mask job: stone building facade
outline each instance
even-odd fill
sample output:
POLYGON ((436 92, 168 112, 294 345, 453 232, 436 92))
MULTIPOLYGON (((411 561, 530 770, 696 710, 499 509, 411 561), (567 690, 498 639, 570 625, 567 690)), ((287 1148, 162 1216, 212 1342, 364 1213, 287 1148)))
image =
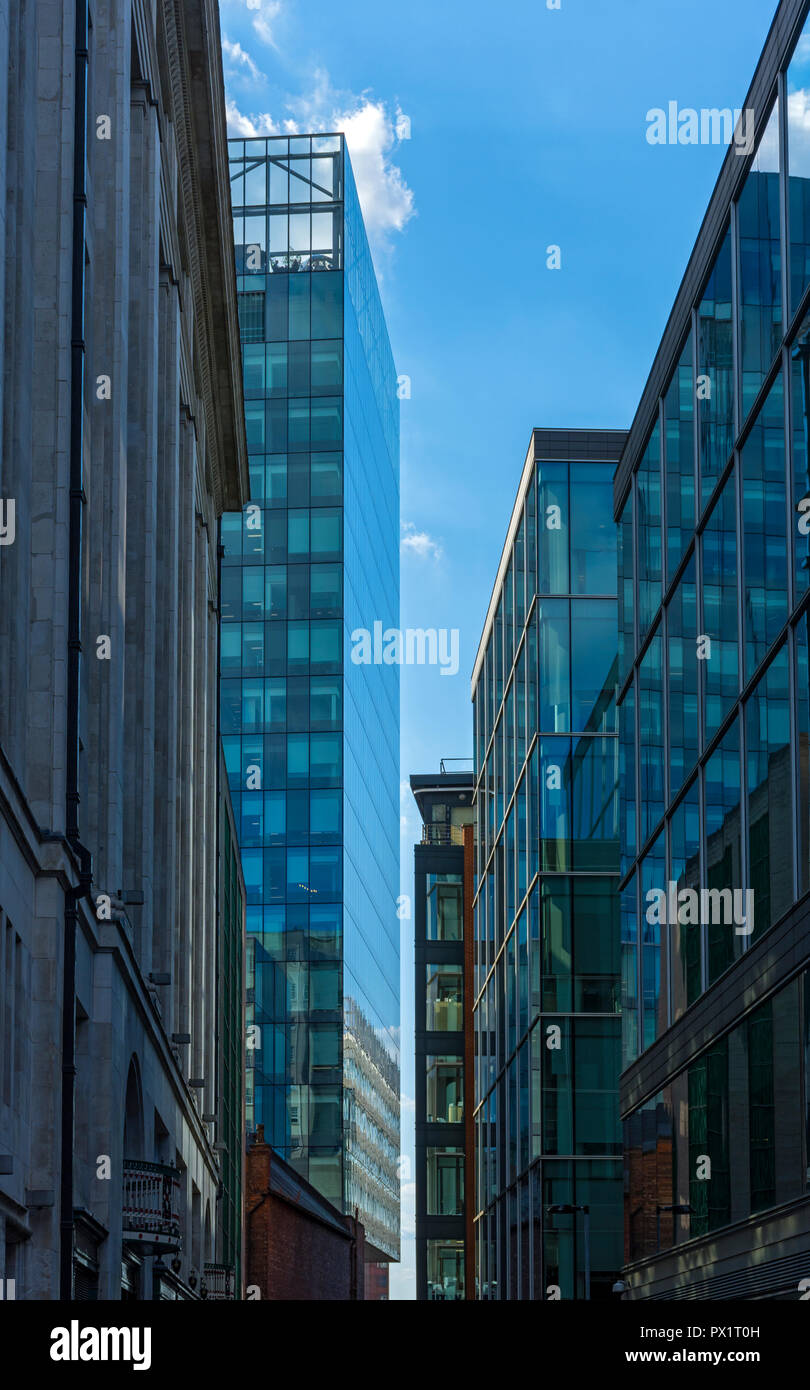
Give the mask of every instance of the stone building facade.
POLYGON ((16 1298, 187 1298, 203 1292, 206 1262, 216 1262, 222 1140, 218 1133, 218 859, 224 782, 220 774, 218 706, 218 517, 245 504, 248 488, 217 0, 8 0, 0 9, 0 524, 0 1273, 16 1298))

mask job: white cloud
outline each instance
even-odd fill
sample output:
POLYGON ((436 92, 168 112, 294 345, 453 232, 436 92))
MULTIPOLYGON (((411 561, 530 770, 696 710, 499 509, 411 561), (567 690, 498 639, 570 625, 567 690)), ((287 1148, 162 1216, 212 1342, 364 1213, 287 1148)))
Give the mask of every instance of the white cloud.
POLYGON ((233 137, 253 138, 280 133, 278 127, 269 113, 255 113, 249 116, 241 112, 233 100, 227 100, 226 105, 226 111, 228 134, 233 137))
POLYGON ((247 10, 252 16, 252 27, 257 36, 263 43, 275 48, 274 25, 276 20, 282 9, 281 0, 221 0, 221 4, 232 10, 247 10))
POLYGON ((341 131, 345 134, 354 172, 366 230, 373 248, 386 252, 390 250, 392 234, 402 231, 415 212, 414 196, 393 156, 411 128, 399 107, 392 109, 382 100, 374 100, 366 93, 359 96, 334 90, 324 69, 315 69, 307 95, 288 99, 287 108, 290 114, 278 125, 269 114, 242 113, 232 101, 227 104, 230 134, 250 136, 283 132, 290 134, 323 131, 341 131))
POLYGON ((418 531, 412 523, 401 522, 403 533, 400 544, 401 552, 415 555, 421 559, 431 558, 435 561, 440 560, 443 554, 442 546, 425 531, 418 531))
POLYGON ((397 142, 395 120, 383 102, 364 97, 354 111, 337 116, 337 127, 345 132, 367 231, 371 239, 386 244, 393 232, 401 232, 414 213, 414 194, 407 184, 399 167, 392 162, 391 155, 397 142))
POLYGON ((222 46, 223 52, 230 61, 231 70, 238 72, 239 67, 245 68, 255 82, 261 80, 261 74, 255 62, 238 42, 233 42, 223 35, 222 40, 222 46))
POLYGON ((403 1183, 400 1188, 401 1209, 400 1207, 401 1231, 403 1237, 414 1235, 415 1230, 415 1183, 403 1183))
POLYGON ((414 213, 414 196, 392 156, 402 139, 410 137, 410 123, 398 106, 392 110, 381 100, 373 100, 366 92, 359 96, 334 90, 326 70, 316 69, 309 95, 289 103, 293 116, 283 124, 290 132, 322 129, 342 131, 346 136, 367 232, 371 241, 386 247, 390 244, 390 233, 401 231, 414 213))

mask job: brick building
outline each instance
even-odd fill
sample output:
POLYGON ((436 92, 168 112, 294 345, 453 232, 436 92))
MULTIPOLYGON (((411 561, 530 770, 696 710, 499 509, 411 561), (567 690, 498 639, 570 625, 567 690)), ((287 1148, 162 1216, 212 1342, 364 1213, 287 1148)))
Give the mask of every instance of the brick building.
POLYGON ((261 1124, 247 1150, 245 1223, 246 1227, 245 1263, 248 1298, 294 1301, 364 1300, 364 1227, 356 1218, 341 1215, 314 1187, 289 1166, 265 1140, 261 1124))

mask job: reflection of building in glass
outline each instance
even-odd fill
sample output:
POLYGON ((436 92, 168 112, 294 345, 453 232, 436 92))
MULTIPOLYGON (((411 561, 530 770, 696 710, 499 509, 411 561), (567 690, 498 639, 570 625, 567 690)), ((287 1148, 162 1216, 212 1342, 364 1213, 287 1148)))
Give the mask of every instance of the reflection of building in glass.
POLYGON ((474 1171, 472 1116, 472 978, 473 775, 471 771, 447 771, 443 762, 440 773, 411 776, 411 787, 422 818, 422 840, 414 848, 415 899, 414 922, 415 958, 415 1197, 416 1295, 418 1300, 453 1301, 474 1297, 472 1222, 474 1171))
POLYGON ((343 1060, 343 1125, 346 1148, 345 1189, 346 1210, 362 1210, 366 1238, 375 1248, 384 1249, 391 1230, 398 1230, 399 1216, 398 1166, 400 1142, 399 1068, 356 1003, 345 997, 344 1004, 343 1060))
POLYGON ((618 844, 618 745, 615 704, 617 629, 615 529, 611 523, 612 475, 626 437, 623 432, 535 430, 531 442, 474 669, 477 856, 474 983, 477 1297, 487 1299, 608 1298, 621 1264, 621 1151, 617 1096, 620 1066, 618 844))
POLYGON ((622 1004, 624 1044, 621 1108, 625 1120, 626 1278, 629 1298, 796 1298, 810 1237, 806 1145, 810 1127, 807 1085, 810 852, 808 622, 808 410, 807 343, 810 308, 810 171, 804 113, 810 88, 808 0, 784 0, 744 106, 757 111, 757 148, 751 165, 728 153, 616 475, 614 497, 621 538, 619 573, 621 650, 619 678, 622 856, 622 1004), (741 932, 723 921, 652 926, 645 919, 646 894, 669 883, 711 891, 753 890, 754 930, 741 932), (776 72, 784 73, 785 103, 778 100, 776 72))
POLYGON ((370 1260, 399 1257, 398 1106, 399 955, 398 890, 398 669, 387 665, 357 666, 348 659, 353 630, 398 622, 398 410, 396 375, 349 159, 341 135, 232 140, 229 145, 252 504, 224 520, 221 687, 223 741, 239 833, 247 896, 249 1019, 256 1029, 251 1050, 248 1119, 288 1163, 343 1212, 360 1211, 370 1260))

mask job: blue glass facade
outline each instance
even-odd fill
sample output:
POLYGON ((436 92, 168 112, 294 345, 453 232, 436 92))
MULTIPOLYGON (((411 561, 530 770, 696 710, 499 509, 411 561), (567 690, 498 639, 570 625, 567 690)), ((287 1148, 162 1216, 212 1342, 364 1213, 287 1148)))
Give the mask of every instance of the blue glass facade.
POLYGON ((475 1101, 477 1298, 502 1300, 607 1298, 621 1264, 622 1209, 618 1080, 620 1068, 618 740, 615 697, 617 670, 616 533, 611 521, 612 473, 625 437, 619 432, 535 431, 473 676, 477 866, 474 906, 475 973, 474 1028, 476 1052, 475 1101))
POLYGON ((264 1123, 266 1136, 283 1157, 338 1207, 360 1213, 368 1242, 383 1256, 397 1258, 399 1245, 399 924, 395 910, 399 884, 399 668, 352 663, 352 632, 398 625, 399 442, 396 374, 349 158, 341 135, 280 137, 229 142, 252 501, 243 513, 224 517, 221 684, 223 741, 240 840, 248 907, 248 1127, 264 1123))
POLYGON ((810 1239, 808 959, 808 731, 810 724, 807 654, 808 364, 810 269, 807 254, 808 162, 804 116, 810 85, 810 5, 784 4, 747 103, 757 112, 756 140, 750 163, 723 172, 657 360, 661 376, 650 380, 616 478, 614 501, 621 539, 619 570, 621 654, 618 701, 621 746, 623 1065, 620 1098, 624 1122, 627 1286, 633 1298, 793 1297, 810 1239))

